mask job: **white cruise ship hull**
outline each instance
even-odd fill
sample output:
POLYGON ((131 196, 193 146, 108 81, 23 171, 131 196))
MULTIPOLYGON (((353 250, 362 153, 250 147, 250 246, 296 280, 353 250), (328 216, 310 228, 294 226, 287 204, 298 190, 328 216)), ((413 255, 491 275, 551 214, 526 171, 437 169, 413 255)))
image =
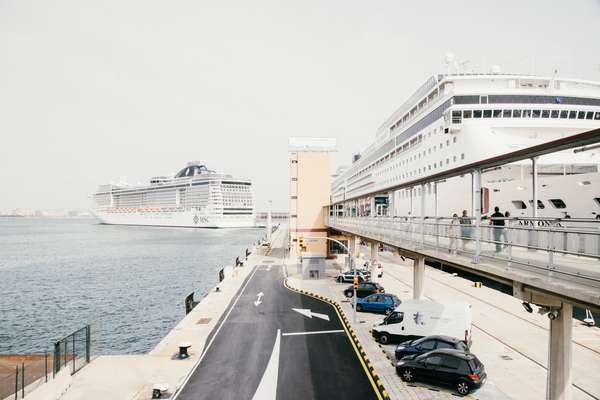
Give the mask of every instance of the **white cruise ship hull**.
POLYGON ((125 211, 117 211, 95 210, 91 212, 102 224, 119 225, 163 226, 170 227, 211 228, 243 228, 256 227, 254 215, 206 215, 193 211, 145 211, 141 210, 125 211))

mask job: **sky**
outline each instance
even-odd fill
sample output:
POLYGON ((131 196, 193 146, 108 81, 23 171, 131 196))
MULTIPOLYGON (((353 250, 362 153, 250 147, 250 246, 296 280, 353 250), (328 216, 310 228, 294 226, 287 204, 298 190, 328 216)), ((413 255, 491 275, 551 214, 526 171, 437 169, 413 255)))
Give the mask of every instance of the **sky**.
POLYGON ((195 159, 218 171, 254 180, 258 210, 265 210, 268 199, 273 201, 273 210, 287 210, 289 199, 288 137, 334 137, 338 141, 331 168, 350 163, 351 155, 369 146, 379 125, 431 75, 445 72, 444 55, 450 51, 476 71, 487 72, 492 65, 499 65, 503 72, 549 74, 600 81, 600 0, 549 1, 545 0, 461 1, 340 1, 127 0, 111 1, 69 0, 57 1, 0 0, 0 209, 21 208, 47 209, 91 207, 90 196, 99 184, 124 179, 131 183, 146 182, 152 176, 175 173, 195 159))

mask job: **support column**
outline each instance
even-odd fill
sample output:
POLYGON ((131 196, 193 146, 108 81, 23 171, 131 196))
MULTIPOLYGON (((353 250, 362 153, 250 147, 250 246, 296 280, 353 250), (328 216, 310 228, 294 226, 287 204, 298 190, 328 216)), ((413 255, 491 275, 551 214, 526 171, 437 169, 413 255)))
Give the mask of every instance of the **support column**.
POLYGON ((473 262, 478 264, 480 260, 481 248, 481 207, 482 203, 481 198, 481 170, 478 169, 473 172, 473 200, 475 227, 474 235, 475 241, 475 254, 473 262))
POLYGON ((568 303, 562 303, 562 306, 556 319, 550 321, 550 330, 548 362, 547 387, 546 400, 571 400, 571 395, 572 339, 572 305, 568 303))
POLYGON ((360 253, 360 237, 358 236, 354 236, 354 252, 353 256, 357 259, 360 253))
MULTIPOLYGON (((532 166, 532 216, 533 218, 537 218, 538 214, 538 170, 537 157, 531 158, 532 166)), ((537 246, 537 230, 538 224, 536 220, 533 220, 532 228, 529 232, 528 243, 531 248, 537 246)), ((532 248, 529 250, 533 250, 532 248)))
POLYGON ((414 259, 413 268, 413 299, 418 300, 422 299, 424 291, 425 262, 425 257, 419 256, 414 259))
POLYGON ((532 217, 536 218, 538 215, 538 201, 537 203, 538 197, 538 170, 537 157, 531 158, 532 164, 532 194, 533 202, 532 213, 532 217))
POLYGON ((371 247, 371 260, 374 261, 379 261, 378 249, 379 247, 379 242, 375 242, 373 241, 370 243, 371 247))
POLYGON ((425 184, 421 184, 420 186, 421 200, 421 246, 424 246, 425 231, 426 231, 425 219, 426 215, 425 210, 426 188, 425 184))

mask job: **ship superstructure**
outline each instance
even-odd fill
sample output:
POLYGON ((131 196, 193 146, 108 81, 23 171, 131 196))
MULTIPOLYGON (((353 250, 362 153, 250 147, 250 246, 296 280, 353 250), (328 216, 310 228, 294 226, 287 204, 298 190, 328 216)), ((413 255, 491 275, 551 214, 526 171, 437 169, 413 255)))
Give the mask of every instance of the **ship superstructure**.
POLYGON ((140 186, 133 186, 125 184, 115 184, 101 185, 93 196, 94 202, 93 214, 103 223, 110 224, 163 226, 219 228, 240 227, 255 227, 254 195, 251 181, 237 178, 210 170, 205 166, 197 162, 191 162, 173 177, 159 176, 151 178, 148 185, 140 186))
MULTIPOLYGON (((332 203, 343 203, 338 213, 348 215, 407 215, 419 213, 421 188, 409 188, 391 191, 392 187, 447 170, 524 148, 600 127, 600 82, 525 75, 490 73, 486 74, 445 74, 431 77, 395 112, 378 129, 373 143, 346 169, 337 176, 332 185, 332 203), (377 191, 382 196, 364 196, 377 191)), ((600 214, 600 193, 596 193, 600 183, 598 169, 600 158, 597 150, 556 153, 539 159, 541 215, 593 217, 600 214), (563 188, 561 196, 551 195, 550 185, 559 185, 563 188)), ((490 191, 490 201, 515 216, 530 215, 531 188, 527 189, 532 169, 527 162, 505 166, 485 176, 484 184, 490 191)), ((428 187, 425 215, 450 215, 468 207, 470 199, 450 200, 452 188, 445 189, 441 184, 437 196, 445 200, 436 202, 437 210, 433 210, 433 187, 428 187)), ((465 177, 459 184, 467 185, 465 193, 469 193, 470 177, 465 177)))

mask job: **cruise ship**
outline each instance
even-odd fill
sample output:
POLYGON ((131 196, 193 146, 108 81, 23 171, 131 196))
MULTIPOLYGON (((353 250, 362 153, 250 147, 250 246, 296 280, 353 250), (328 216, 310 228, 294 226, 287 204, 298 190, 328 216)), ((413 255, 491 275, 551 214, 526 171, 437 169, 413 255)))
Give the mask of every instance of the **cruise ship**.
MULTIPOLYGON (((600 127, 600 82, 563 78, 493 72, 487 73, 449 73, 432 76, 379 127, 374 142, 361 154, 354 157, 351 166, 341 168, 332 183, 332 204, 337 204, 337 215, 450 216, 466 209, 472 216, 470 174, 434 185, 396 190, 392 188, 433 174, 600 127), (421 198, 425 194, 425 210, 421 210, 421 198), (367 196, 375 191, 379 195, 367 196)), ((600 218, 600 145, 546 155, 538 159, 538 217, 600 218)), ((497 206, 515 216, 532 216, 532 161, 526 160, 483 173, 482 184, 486 192, 484 210, 497 206)))
POLYGON ((151 178, 148 185, 133 186, 125 184, 116 184, 101 185, 93 196, 94 204, 93 213, 100 222, 106 224, 212 228, 238 228, 255 226, 255 218, 254 195, 251 181, 234 178, 230 175, 221 174, 211 170, 197 162, 191 162, 173 177, 159 176, 151 178))

